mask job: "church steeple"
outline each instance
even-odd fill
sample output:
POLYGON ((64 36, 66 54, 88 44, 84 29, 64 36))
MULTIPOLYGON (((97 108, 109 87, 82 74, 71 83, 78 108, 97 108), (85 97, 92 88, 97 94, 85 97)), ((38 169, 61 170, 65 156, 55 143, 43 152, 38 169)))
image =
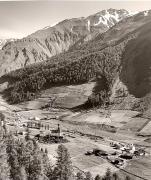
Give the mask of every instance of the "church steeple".
POLYGON ((57 128, 58 133, 59 137, 61 133, 60 124, 58 124, 58 130, 57 128))

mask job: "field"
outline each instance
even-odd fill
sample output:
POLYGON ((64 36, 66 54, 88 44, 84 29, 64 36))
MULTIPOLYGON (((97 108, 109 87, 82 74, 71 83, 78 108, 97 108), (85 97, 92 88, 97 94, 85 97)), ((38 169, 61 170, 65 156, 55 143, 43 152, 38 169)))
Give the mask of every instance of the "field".
POLYGON ((121 174, 125 176, 128 175, 134 179, 135 180, 139 180, 141 179, 146 180, 150 180, 151 178, 151 170, 150 172, 151 166, 151 157, 146 157, 142 158, 138 160, 139 159, 135 160, 132 160, 125 169, 125 171, 121 170, 120 171, 121 174), (126 172, 131 172, 129 173, 126 172), (135 175, 137 176, 134 176, 135 175))
MULTIPOLYGON (((99 157, 93 155, 89 156, 86 156, 85 154, 88 150, 92 150, 95 148, 99 148, 103 150, 107 150, 109 152, 114 152, 115 150, 111 149, 109 145, 104 142, 99 141, 95 142, 94 140, 90 140, 90 139, 86 137, 82 137, 77 135, 74 135, 74 138, 68 137, 66 138, 70 141, 69 142, 64 144, 68 149, 70 154, 73 165, 76 171, 80 169, 80 170, 85 172, 90 171, 91 171, 94 176, 98 174, 103 175, 105 172, 107 168, 109 168, 113 171, 114 171, 118 170, 106 160, 99 157)), ((58 146, 57 144, 52 145, 40 144, 40 147, 45 148, 43 149, 47 148, 49 156, 53 164, 55 161, 57 145, 58 146)))
MULTIPOLYGON (((113 171, 119 171, 119 169, 112 165, 107 160, 97 156, 86 156, 85 153, 90 150, 97 148, 107 151, 108 153, 116 151, 109 146, 110 142, 131 143, 145 148, 147 152, 151 154, 151 150, 150 137, 142 136, 136 136, 141 132, 150 132, 150 124, 149 120, 141 117, 136 117, 139 113, 135 111, 123 110, 113 110, 109 112, 110 116, 107 116, 108 112, 107 110, 93 109, 89 111, 74 112, 69 109, 52 107, 48 109, 41 109, 42 106, 48 103, 51 98, 52 93, 50 95, 50 99, 48 98, 50 91, 47 91, 47 95, 45 96, 39 98, 33 101, 28 102, 15 106, 7 105, 6 101, 1 101, 1 107, 6 117, 8 123, 7 125, 10 129, 14 129, 21 130, 21 124, 26 123, 30 118, 36 117, 44 124, 49 124, 50 129, 56 129, 58 124, 60 124, 61 130, 64 135, 69 142, 63 144, 68 148, 70 153, 72 162, 74 167, 75 171, 90 171, 94 175, 98 174, 103 175, 108 167, 113 171), (8 124, 13 118, 12 125, 14 122, 14 126, 8 124)), ((135 175, 138 174, 149 180, 151 176, 148 169, 151 165, 150 160, 150 156, 148 156, 147 160, 139 159, 133 160, 129 162, 124 170, 129 171, 126 174, 133 172, 135 175), (142 169, 145 174, 141 173, 140 169, 142 169)), ((69 93, 72 98, 75 91, 78 92, 82 90, 79 90, 80 86, 75 87, 71 86, 71 87, 62 87, 62 92, 59 99, 60 103, 59 107, 66 99, 66 105, 72 107, 72 105, 77 105, 78 100, 74 101, 69 101, 69 93), (65 92, 68 88, 71 90, 70 93, 65 92), (61 97, 64 98, 61 101, 61 97)), ((56 150, 59 144, 47 144, 39 143, 41 148, 47 148, 49 157, 53 165, 55 163, 56 155, 56 150)), ((39 132, 36 130, 30 129, 31 133, 34 135, 39 132)), ((53 89, 54 94, 61 92, 56 88, 53 89)), ((82 92, 88 93, 87 90, 82 92)), ((120 171, 122 174, 123 172, 121 169, 120 171)), ((131 176, 135 179, 134 175, 131 176)), ((83 101, 82 97, 80 100, 83 101)))
POLYGON ((94 89, 95 83, 93 82, 89 82, 91 83, 88 83, 80 85, 74 85, 57 87, 53 87, 44 91, 41 92, 41 96, 37 99, 26 103, 21 103, 19 107, 27 108, 32 109, 38 109, 45 105, 50 103, 52 99, 55 99, 54 103, 53 101, 53 106, 58 107, 67 108, 71 108, 79 105, 84 103, 87 99, 89 95, 91 95, 93 87, 94 89))
POLYGON ((144 125, 144 124, 148 122, 148 119, 142 118, 132 118, 131 121, 130 121, 121 127, 120 130, 123 130, 136 132, 142 131, 141 130, 144 125))
POLYGON ((134 112, 130 111, 114 110, 110 111, 110 113, 109 117, 106 117, 106 115, 108 112, 107 110, 103 112, 96 110, 97 111, 92 111, 82 114, 73 115, 71 120, 71 116, 64 118, 64 120, 69 119, 70 117, 71 121, 82 122, 96 124, 104 124, 116 127, 118 128, 123 126, 123 125, 128 123, 131 119, 134 116, 138 114, 138 112, 132 111, 134 112))

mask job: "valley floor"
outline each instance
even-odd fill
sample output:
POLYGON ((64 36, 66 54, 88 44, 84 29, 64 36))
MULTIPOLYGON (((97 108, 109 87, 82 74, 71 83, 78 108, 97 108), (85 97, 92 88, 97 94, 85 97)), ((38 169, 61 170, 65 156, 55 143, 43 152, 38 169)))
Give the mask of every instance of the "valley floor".
MULTIPOLYGON (((7 120, 7 124, 10 129, 19 129, 22 124, 27 122, 30 118, 34 117, 38 117, 42 123, 47 124, 53 129, 56 128, 58 123, 60 124, 61 130, 64 135, 69 142, 65 143, 65 145, 68 149, 71 156, 71 159, 74 166, 75 170, 80 170, 85 172, 90 171, 94 175, 98 174, 103 175, 108 167, 113 171, 118 171, 125 174, 131 173, 135 174, 132 175, 133 179, 139 180, 139 178, 134 176, 137 175, 142 177, 147 180, 151 179, 150 169, 151 167, 151 145, 150 140, 151 136, 150 132, 150 128, 147 128, 151 122, 147 119, 137 117, 138 112, 129 111, 123 110, 114 110, 110 112, 110 116, 106 118, 106 111, 100 110, 93 110, 85 112, 73 112, 69 110, 65 109, 59 109, 51 108, 47 109, 35 108, 31 102, 15 106, 8 105, 2 98, 0 104, 1 111, 5 114, 7 120), (114 141, 122 143, 133 143, 134 145, 144 147, 148 155, 148 156, 126 162, 126 167, 123 169, 128 172, 124 172, 116 167, 110 163, 105 159, 94 155, 88 156, 85 155, 86 152, 95 148, 98 148, 106 151, 109 153, 116 151, 110 146, 110 142, 116 142, 114 141), (137 135, 145 129, 149 129, 148 136, 139 136, 137 135), (116 128, 116 133, 112 132, 112 128, 116 128)), ((55 163, 56 151, 58 144, 49 144, 39 143, 40 147, 49 149, 48 150, 49 157, 53 165, 54 161, 55 163)), ((36 130, 31 130, 33 135, 37 133, 36 130)))

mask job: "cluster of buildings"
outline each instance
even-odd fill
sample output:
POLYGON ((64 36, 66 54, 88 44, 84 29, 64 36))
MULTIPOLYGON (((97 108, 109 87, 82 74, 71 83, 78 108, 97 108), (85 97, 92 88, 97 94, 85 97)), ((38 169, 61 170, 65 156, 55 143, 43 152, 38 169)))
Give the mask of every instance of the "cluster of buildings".
POLYGON ((123 166, 125 162, 125 160, 129 160, 134 158, 132 157, 136 157, 145 155, 145 150, 141 148, 136 147, 138 148, 136 148, 134 144, 127 144, 121 143, 114 142, 110 143, 110 146, 114 148, 115 149, 120 150, 108 156, 108 158, 107 158, 109 161, 117 166, 123 166))
POLYGON ((107 159, 108 161, 109 162, 113 164, 117 167, 124 167, 126 165, 126 161, 132 159, 134 158, 132 157, 137 157, 145 155, 145 150, 141 148, 135 147, 135 145, 133 144, 127 144, 115 142, 111 142, 110 145, 112 147, 115 149, 116 149, 113 153, 109 153, 103 150, 99 149, 93 149, 92 151, 88 151, 84 154, 86 155, 90 155, 94 154, 96 156, 101 156, 103 158, 107 159))
POLYGON ((135 152, 136 148, 133 144, 129 144, 117 143, 111 142, 110 145, 112 147, 115 149, 118 149, 122 151, 123 152, 121 153, 128 152, 132 154, 135 152))
POLYGON ((145 155, 145 150, 141 148, 136 148, 134 144, 128 144, 112 142, 111 144, 110 142, 110 146, 114 148, 115 149, 117 149, 121 151, 121 154, 128 154, 132 156, 135 155, 142 156, 140 155, 145 155))

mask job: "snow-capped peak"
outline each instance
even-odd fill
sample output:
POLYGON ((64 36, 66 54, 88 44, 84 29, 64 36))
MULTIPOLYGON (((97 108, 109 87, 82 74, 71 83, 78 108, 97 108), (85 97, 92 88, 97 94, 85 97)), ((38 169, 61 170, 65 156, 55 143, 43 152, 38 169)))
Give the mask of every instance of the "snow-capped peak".
POLYGON ((127 11, 129 12, 129 16, 132 16, 140 12, 138 11, 127 11))
MULTIPOLYGON (((129 12, 123 9, 119 10, 113 9, 107 9, 109 10, 104 10, 99 12, 94 15, 88 17, 91 21, 91 25, 95 26, 104 25, 108 28, 110 28, 111 27, 124 18, 128 17, 128 15, 129 17, 131 13, 132 16, 132 11, 130 14, 129 12), (92 18, 94 22, 92 25, 92 18)), ((133 14, 135 14, 134 12, 133 14)))
POLYGON ((90 31, 90 20, 88 20, 88 31, 90 31))

